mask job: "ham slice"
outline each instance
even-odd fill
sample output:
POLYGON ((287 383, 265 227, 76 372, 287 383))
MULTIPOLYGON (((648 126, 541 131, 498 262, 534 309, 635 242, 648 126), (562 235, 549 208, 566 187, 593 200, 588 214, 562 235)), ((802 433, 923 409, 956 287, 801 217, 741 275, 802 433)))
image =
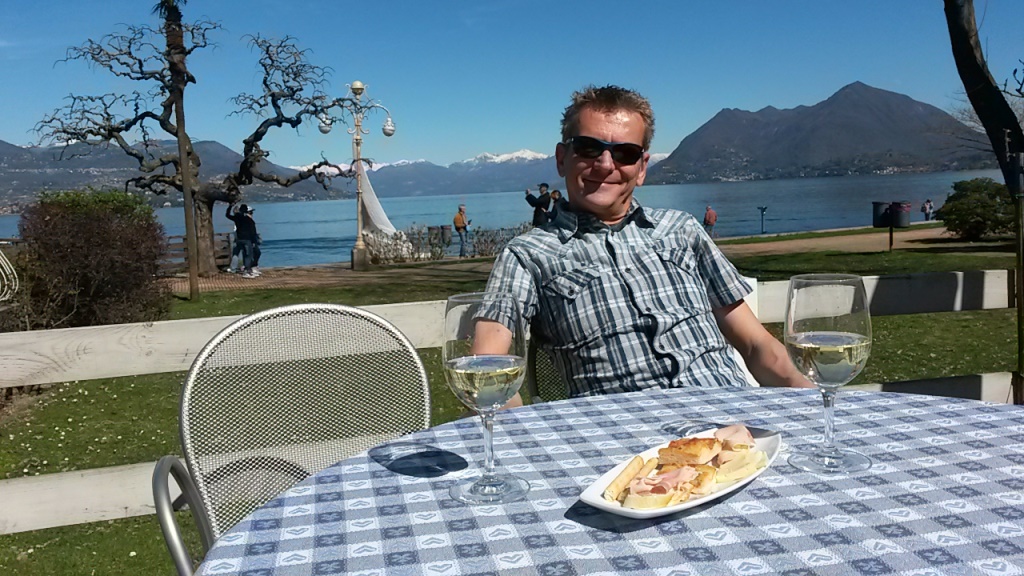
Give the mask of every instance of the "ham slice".
POLYGON ((691 481, 697 477, 697 471, 691 467, 682 467, 663 474, 652 476, 635 478, 631 483, 629 487, 631 494, 640 495, 663 495, 675 490, 681 485, 691 481))
POLYGON ((717 430, 714 435, 716 439, 721 440, 724 450, 747 450, 753 448, 755 443, 754 439, 748 429, 744 426, 740 424, 734 424, 717 430))

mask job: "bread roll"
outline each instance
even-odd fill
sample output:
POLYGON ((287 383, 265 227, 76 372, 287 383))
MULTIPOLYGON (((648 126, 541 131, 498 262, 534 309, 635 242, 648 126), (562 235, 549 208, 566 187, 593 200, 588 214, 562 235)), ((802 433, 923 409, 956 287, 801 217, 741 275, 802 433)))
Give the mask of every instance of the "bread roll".
POLYGON ((659 461, 665 465, 686 465, 693 466, 710 462, 722 449, 722 442, 714 438, 687 438, 671 441, 667 447, 659 450, 659 461))

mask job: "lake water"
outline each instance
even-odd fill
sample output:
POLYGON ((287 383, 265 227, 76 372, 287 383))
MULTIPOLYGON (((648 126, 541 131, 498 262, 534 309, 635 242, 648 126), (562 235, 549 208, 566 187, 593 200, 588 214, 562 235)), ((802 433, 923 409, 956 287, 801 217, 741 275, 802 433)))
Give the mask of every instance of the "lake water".
MULTIPOLYGON (((912 203, 911 221, 923 220, 919 205, 928 197, 940 208, 955 181, 987 176, 1001 182, 1001 174, 996 170, 920 174, 874 175, 763 181, 646 186, 637 189, 636 198, 645 206, 681 209, 701 218, 708 203, 720 214, 716 230, 721 237, 753 235, 761 233, 761 214, 757 206, 766 206, 763 226, 767 234, 872 225, 873 202, 907 201, 912 203)), ((263 242, 261 265, 269 267, 319 264, 348 261, 355 238, 355 199, 323 201, 251 204, 263 242)), ((531 220, 532 212, 521 190, 504 193, 419 197, 381 198, 381 204, 396 228, 405 230, 411 226, 450 224, 459 204, 465 204, 474 229, 507 227, 531 220)), ((182 207, 159 208, 156 213, 170 235, 182 235, 184 231, 182 207)), ((0 238, 17 236, 18 215, 0 215, 0 238)), ((223 216, 224 204, 217 204, 215 227, 218 232, 231 232, 233 224, 223 216)))

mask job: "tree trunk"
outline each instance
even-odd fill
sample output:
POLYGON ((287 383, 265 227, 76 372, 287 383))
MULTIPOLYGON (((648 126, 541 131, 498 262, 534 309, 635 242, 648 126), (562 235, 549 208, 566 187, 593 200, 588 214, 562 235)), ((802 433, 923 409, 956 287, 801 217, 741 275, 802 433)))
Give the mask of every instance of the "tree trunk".
POLYGON ((208 277, 218 274, 219 270, 216 263, 215 238, 212 212, 215 201, 197 194, 195 205, 197 236, 197 242, 199 249, 199 276, 208 277))
POLYGON ((1024 130, 989 71, 978 37, 973 0, 944 0, 945 14, 955 63, 970 102, 993 148, 1007 187, 1014 198, 1016 254, 1015 273, 1015 302, 1017 321, 1017 368, 1012 374, 1011 385, 1014 404, 1024 404, 1024 198, 1020 174, 1021 154, 1024 150, 1024 130))
POLYGON ((973 0, 944 0, 945 14, 950 37, 953 57, 967 96, 981 123, 996 155, 1005 182, 1009 183, 1013 176, 1013 170, 1007 154, 1011 152, 1024 152, 1024 132, 1012 109, 1006 101, 1001 90, 988 69, 978 37, 973 0))

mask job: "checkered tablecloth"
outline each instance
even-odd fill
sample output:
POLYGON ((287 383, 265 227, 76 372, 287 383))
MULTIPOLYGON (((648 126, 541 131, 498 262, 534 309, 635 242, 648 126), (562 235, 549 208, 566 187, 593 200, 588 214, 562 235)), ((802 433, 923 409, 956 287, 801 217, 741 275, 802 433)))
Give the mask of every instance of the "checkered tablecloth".
POLYGON ((601 512, 578 501, 581 491, 619 461, 672 438, 662 427, 684 420, 738 423, 781 431, 788 450, 801 450, 822 441, 822 404, 816 390, 745 389, 663 390, 548 403, 500 413, 495 429, 495 448, 501 467, 528 479, 533 487, 526 501, 500 506, 469 507, 449 498, 448 489, 453 481, 477 473, 483 452, 481 427, 477 418, 453 422, 401 439, 418 445, 449 467, 465 460, 463 469, 441 475, 438 469, 413 475, 396 472, 379 450, 345 460, 289 490, 225 534, 207 556, 200 574, 289 575, 362 574, 429 575, 538 574, 555 576, 629 573, 704 576, 719 574, 896 574, 911 575, 1024 574, 1024 408, 961 399, 853 391, 841 391, 837 403, 838 440, 874 459, 873 469, 847 477, 827 477, 801 472, 787 465, 784 453, 764 475, 731 496, 676 515, 641 522, 601 512))

